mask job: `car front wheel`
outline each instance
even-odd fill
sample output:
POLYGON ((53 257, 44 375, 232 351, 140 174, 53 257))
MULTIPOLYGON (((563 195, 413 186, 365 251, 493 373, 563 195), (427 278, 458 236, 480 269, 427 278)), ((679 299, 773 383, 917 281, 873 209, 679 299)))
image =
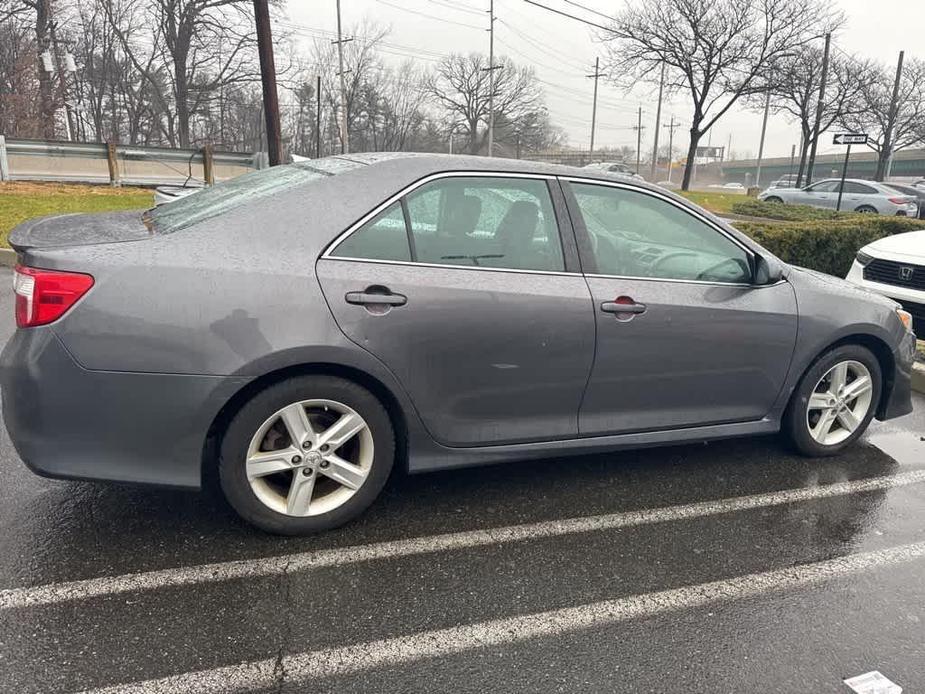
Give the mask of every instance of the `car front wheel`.
POLYGON ((837 454, 861 436, 873 418, 882 388, 882 377, 879 363, 871 351, 861 345, 844 345, 828 352, 818 359, 802 378, 794 393, 785 417, 785 433, 800 453, 813 457, 827 456, 837 454))
POLYGON ((336 377, 318 375, 297 377, 274 385, 261 392, 243 406, 231 422, 222 441, 219 468, 221 486, 230 504, 247 521, 269 532, 287 535, 308 534, 336 527, 352 519, 368 507, 380 492, 392 468, 394 456, 394 434, 388 414, 377 398, 355 383, 336 377))

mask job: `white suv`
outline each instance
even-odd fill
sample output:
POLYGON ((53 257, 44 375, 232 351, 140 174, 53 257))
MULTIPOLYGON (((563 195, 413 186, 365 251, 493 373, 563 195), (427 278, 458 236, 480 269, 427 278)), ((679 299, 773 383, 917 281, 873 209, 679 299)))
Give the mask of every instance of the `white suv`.
POLYGON ((899 234, 883 238, 865 246, 859 251, 846 279, 873 292, 900 302, 906 310, 913 315, 915 332, 920 336, 925 336, 925 230, 899 234))

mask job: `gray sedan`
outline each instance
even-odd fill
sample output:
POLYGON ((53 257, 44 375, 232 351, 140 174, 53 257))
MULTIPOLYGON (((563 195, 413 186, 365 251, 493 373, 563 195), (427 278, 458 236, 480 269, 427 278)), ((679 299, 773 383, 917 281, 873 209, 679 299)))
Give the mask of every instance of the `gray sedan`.
MULTIPOLYGON (((855 179, 847 179, 843 187, 841 210, 895 216, 918 217, 916 197, 901 193, 885 184, 855 179)), ((807 205, 836 210, 841 183, 840 179, 826 179, 801 189, 770 188, 759 194, 759 199, 770 202, 807 205)))
POLYGON ((722 221, 664 189, 604 172, 501 159, 382 154, 327 158, 254 172, 150 211, 58 216, 26 222, 10 235, 20 263, 13 274, 18 329, 0 357, 5 424, 24 463, 41 475, 195 488, 216 475, 231 505, 247 520, 269 531, 297 535, 342 525, 372 503, 395 466, 414 472, 503 461, 782 432, 796 449, 810 456, 835 455, 858 439, 873 417, 888 419, 911 411, 910 375, 915 347, 910 318, 897 304, 830 277, 791 267, 722 221))

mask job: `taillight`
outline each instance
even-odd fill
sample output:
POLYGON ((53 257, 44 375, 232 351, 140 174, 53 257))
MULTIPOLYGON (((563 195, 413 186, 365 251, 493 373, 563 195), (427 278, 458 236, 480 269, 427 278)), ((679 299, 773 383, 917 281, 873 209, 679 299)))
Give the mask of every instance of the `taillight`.
POLYGON ((21 328, 32 327, 50 323, 61 317, 92 287, 94 280, 92 276, 80 273, 47 270, 21 266, 15 266, 13 276, 13 289, 15 297, 15 316, 17 326, 21 328))
POLYGON ((892 197, 888 199, 892 203, 898 205, 905 205, 910 203, 914 200, 909 197, 892 197))

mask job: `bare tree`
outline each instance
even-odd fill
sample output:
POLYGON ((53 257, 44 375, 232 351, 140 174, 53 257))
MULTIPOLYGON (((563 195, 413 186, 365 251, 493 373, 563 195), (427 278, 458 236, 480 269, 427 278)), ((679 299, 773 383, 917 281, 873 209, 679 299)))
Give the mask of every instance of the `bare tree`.
POLYGON ((99 0, 126 56, 147 83, 161 110, 169 116, 166 125, 167 140, 174 146, 189 147, 191 140, 191 120, 219 88, 255 81, 258 74, 254 58, 255 38, 248 3, 243 0, 99 0))
POLYGON ((858 107, 840 119, 841 124, 853 132, 863 132, 869 134, 868 145, 879 156, 875 179, 881 181, 887 177, 890 161, 894 153, 922 142, 925 134, 925 61, 912 58, 906 60, 899 84, 898 96, 895 109, 891 107, 895 75, 891 70, 882 67, 877 70, 876 78, 865 85, 858 97, 858 107), (891 133, 889 140, 886 133, 891 133))
MULTIPOLYGON (((819 99, 823 59, 823 51, 817 46, 806 45, 770 65, 768 78, 772 110, 787 115, 799 124, 801 135, 801 143, 797 185, 802 181, 809 151, 814 141, 814 128, 819 99)), ((842 119, 853 116, 863 109, 861 97, 876 79, 877 71, 874 65, 853 56, 835 54, 830 57, 825 97, 820 118, 820 132, 824 132, 842 119)), ((753 95, 748 99, 751 104, 757 107, 764 103, 765 94, 761 92, 753 95)))
MULTIPOLYGON (((636 0, 616 16, 609 31, 600 36, 608 44, 606 68, 614 81, 628 87, 640 82, 657 84, 663 64, 667 69, 668 86, 673 91, 684 91, 690 95, 692 108, 688 162, 694 162, 701 137, 743 97, 760 88, 760 78, 776 60, 829 31, 842 20, 832 12, 826 0, 636 0)), ((682 188, 688 190, 693 166, 685 169, 682 188)))
MULTIPOLYGON (((468 139, 469 153, 477 154, 487 142, 487 131, 490 81, 487 55, 473 53, 467 56, 455 54, 443 59, 425 81, 425 90, 445 112, 449 120, 462 126, 468 139), (480 125, 484 125, 485 129, 479 132, 480 125)), ((516 66, 510 58, 496 58, 496 67, 494 77, 494 105, 496 122, 518 123, 531 116, 535 117, 543 102, 543 93, 532 68, 516 66)))
POLYGON ((0 11, 0 133, 25 137, 39 137, 43 136, 40 105, 34 97, 38 92, 38 80, 35 57, 35 41, 33 29, 23 19, 12 12, 12 7, 6 7, 7 12, 0 11))

